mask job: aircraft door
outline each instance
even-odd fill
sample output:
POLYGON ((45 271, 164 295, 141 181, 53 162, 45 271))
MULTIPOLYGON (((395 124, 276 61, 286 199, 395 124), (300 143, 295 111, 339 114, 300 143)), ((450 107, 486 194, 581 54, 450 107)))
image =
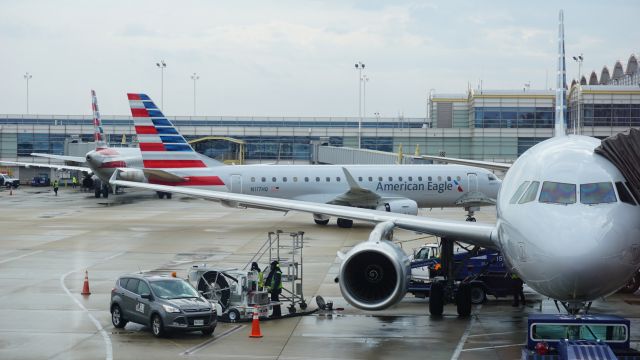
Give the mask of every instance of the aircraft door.
POLYGON ((233 193, 242 193, 242 179, 241 175, 236 174, 232 174, 234 175, 231 175, 231 187, 230 191, 233 193))
POLYGON ((478 191, 478 185, 477 174, 475 173, 467 173, 467 181, 468 179, 467 185, 468 189, 466 190, 469 192, 473 192, 478 191))

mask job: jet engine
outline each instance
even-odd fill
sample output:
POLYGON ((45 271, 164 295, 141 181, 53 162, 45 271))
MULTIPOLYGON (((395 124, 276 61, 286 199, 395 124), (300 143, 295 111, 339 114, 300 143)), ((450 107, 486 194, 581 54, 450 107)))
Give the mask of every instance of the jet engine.
POLYGON ((376 208, 376 210, 402 214, 417 215, 418 211, 418 207, 417 203, 413 200, 409 199, 390 199, 386 200, 382 199, 385 201, 381 201, 376 208))
POLYGON ((138 169, 119 169, 118 175, 118 179, 137 182, 146 182, 146 178, 142 170, 138 169))
POLYGON ((394 224, 390 222, 385 222, 377 225, 372 232, 368 241, 358 244, 344 256, 339 273, 339 284, 343 296, 351 305, 364 310, 382 310, 399 302, 406 294, 410 272, 410 263, 408 257, 401 248, 390 241, 394 224))

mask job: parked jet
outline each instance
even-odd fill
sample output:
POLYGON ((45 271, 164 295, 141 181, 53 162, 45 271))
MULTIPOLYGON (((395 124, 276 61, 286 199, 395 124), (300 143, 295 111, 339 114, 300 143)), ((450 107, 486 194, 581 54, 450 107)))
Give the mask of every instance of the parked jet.
MULTIPOLYGON (((463 206, 469 210, 469 221, 474 221, 473 212, 477 206, 493 204, 501 182, 492 172, 474 167, 454 165, 283 165, 255 166, 207 166, 168 119, 162 113, 146 94, 128 94, 144 166, 143 170, 130 169, 122 172, 121 178, 139 181, 147 181, 153 184, 170 185, 290 199, 382 210, 390 212, 417 215, 418 208, 463 206)), ((330 221, 328 216, 319 213, 314 215, 314 222, 324 226, 330 221)), ((337 224, 341 227, 352 227, 353 220, 338 217, 337 224)))
MULTIPOLYGON (((535 291, 562 302, 570 312, 576 312, 592 301, 613 293, 626 284, 640 266, 640 201, 631 194, 624 176, 614 164, 594 151, 601 140, 581 135, 565 135, 564 115, 566 108, 563 11, 559 15, 559 44, 555 136, 534 146, 517 159, 507 172, 498 195, 496 225, 445 220, 366 209, 189 188, 118 180, 119 170, 112 177, 112 184, 179 193, 223 202, 241 207, 249 206, 286 211, 299 211, 377 223, 367 242, 359 244, 344 255, 339 274, 341 292, 347 301, 359 308, 367 310, 380 310, 397 303, 405 295, 410 270, 407 255, 389 240, 395 227, 431 234, 501 251, 510 270, 521 278, 535 291)), ((432 288, 431 310, 433 314, 442 313, 442 283, 435 283, 432 288)), ((457 308, 463 316, 470 313, 470 296, 460 300, 469 306, 457 308)), ((466 284, 457 293, 469 294, 466 284)))

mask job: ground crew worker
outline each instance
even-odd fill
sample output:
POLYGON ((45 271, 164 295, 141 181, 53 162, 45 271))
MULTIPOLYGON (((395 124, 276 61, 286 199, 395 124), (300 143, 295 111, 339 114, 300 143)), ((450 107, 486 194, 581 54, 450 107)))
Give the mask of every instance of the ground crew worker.
POLYGON ((72 188, 75 189, 78 184, 78 180, 76 176, 73 176, 72 179, 72 188))
POLYGON ((256 262, 252 262, 251 269, 251 271, 257 271, 258 273, 258 280, 257 289, 253 289, 253 290, 262 291, 262 289, 264 285, 263 273, 256 262))
POLYGON ((59 182, 58 179, 55 179, 53 183, 53 189, 56 197, 58 194, 59 186, 59 182))
POLYGON ((512 286, 513 296, 513 300, 512 307, 518 307, 521 301, 523 306, 526 305, 525 297, 523 290, 523 282, 515 273, 511 273, 512 286))
MULTIPOLYGON (((279 302, 279 296, 282 291, 282 272, 279 266, 278 261, 273 261, 270 265, 270 271, 267 277, 266 281, 267 289, 271 294, 271 302, 279 302)), ((272 317, 282 317, 280 304, 278 304, 273 306, 273 310, 272 317)))

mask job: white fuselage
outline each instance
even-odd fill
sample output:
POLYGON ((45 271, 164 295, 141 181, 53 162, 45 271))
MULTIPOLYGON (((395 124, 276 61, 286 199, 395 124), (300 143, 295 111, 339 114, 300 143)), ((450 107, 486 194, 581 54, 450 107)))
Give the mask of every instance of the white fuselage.
MULTIPOLYGON (((471 192, 480 192, 489 198, 495 199, 501 183, 490 171, 473 167, 456 165, 265 165, 240 165, 238 166, 223 166, 195 169, 171 169, 172 173, 186 178, 218 176, 221 181, 221 185, 203 186, 192 186, 203 189, 290 199, 324 203, 335 202, 336 198, 348 192, 350 188, 344 169, 351 175, 359 187, 370 191, 384 199, 403 198, 414 200, 420 207, 454 207, 459 199, 471 192)), ((370 203, 363 200, 363 207, 370 203)))
POLYGON ((593 151, 601 141, 592 137, 570 135, 555 137, 540 143, 529 150, 518 159, 506 174, 498 198, 497 209, 498 213, 497 234, 500 249, 511 268, 532 288, 542 294, 558 300, 575 303, 589 301, 611 294, 623 286, 640 266, 640 206, 622 202, 615 182, 625 182, 624 177, 614 165, 593 151), (530 194, 531 202, 514 195, 524 181, 539 181, 539 188, 530 194), (594 183, 611 183, 616 196, 594 193, 590 189, 594 183), (556 188, 541 194, 545 182, 567 184, 556 188), (605 202, 589 204, 585 200, 590 196, 609 200, 605 202), (565 186, 575 185, 575 194, 572 202, 570 193, 565 186), (521 199, 520 203, 513 198, 521 199))

